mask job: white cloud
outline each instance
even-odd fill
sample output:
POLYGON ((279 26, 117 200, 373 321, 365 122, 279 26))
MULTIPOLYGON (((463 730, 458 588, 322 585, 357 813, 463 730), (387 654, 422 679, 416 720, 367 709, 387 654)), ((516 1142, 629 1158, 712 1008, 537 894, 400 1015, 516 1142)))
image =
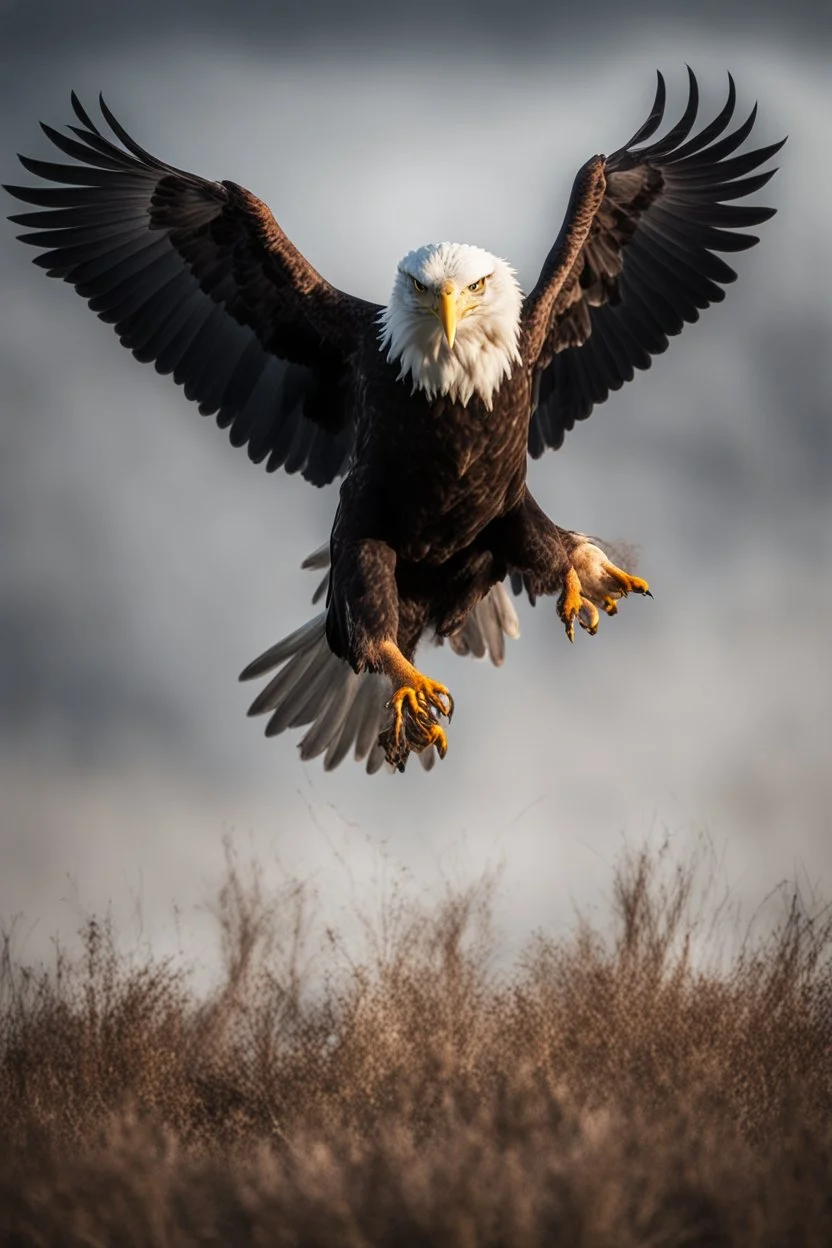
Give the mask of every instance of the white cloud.
MULTIPOLYGON (((557 229, 574 169, 593 151, 624 141, 650 101, 654 64, 674 67, 682 51, 700 72, 710 106, 721 103, 724 64, 734 67, 742 99, 761 98, 760 135, 767 141, 791 131, 780 174, 762 198, 781 206, 757 250, 738 259, 740 283, 655 366, 531 471, 534 491, 558 522, 641 544, 643 569, 658 590, 655 603, 628 602, 619 618, 568 648, 551 604, 523 610, 523 634, 501 671, 431 652, 424 666, 452 685, 458 704, 447 761, 430 775, 373 779, 347 764, 330 776, 298 762, 292 739, 267 742, 244 716, 250 690, 235 685, 236 672, 262 647, 306 618, 313 580, 296 565, 326 535, 336 496, 257 471, 151 370, 134 364, 66 287, 47 286, 19 248, 2 247, 4 288, 15 304, 1 343, 14 385, 0 439, 7 534, 0 607, 29 621, 30 635, 7 641, 9 749, 1 799, 9 866, 0 881, 0 909, 51 915, 69 872, 90 905, 127 895, 138 877, 148 901, 146 922, 163 932, 171 896, 193 900, 207 863, 218 863, 222 828, 247 829, 266 859, 278 848, 288 869, 329 870, 332 848, 306 807, 336 827, 355 859, 363 838, 386 838, 392 854, 429 881, 450 845, 462 845, 471 870, 503 855, 512 925, 537 922, 604 877, 621 832, 705 821, 752 862, 759 850, 771 874, 800 854, 829 869, 821 835, 829 784, 817 742, 829 738, 830 548, 820 540, 793 541, 802 527, 828 534, 829 498, 805 497, 789 416, 764 380, 778 362, 757 356, 760 341, 779 344, 804 315, 829 319, 828 172, 817 157, 832 102, 826 69, 776 47, 710 46, 700 36, 608 57, 587 81, 582 65, 469 62, 410 65, 276 63, 212 44, 155 49, 139 48, 101 65, 96 57, 63 66, 63 81, 26 94, 28 126, 12 145, 32 151, 35 114, 61 121, 65 82, 91 100, 99 85, 138 139, 174 163, 244 183, 267 200, 294 239, 334 282, 381 301, 399 255, 431 236, 468 238, 510 257, 528 283, 557 229)), ((822 359, 815 378, 794 378, 795 403, 830 376, 822 359)))

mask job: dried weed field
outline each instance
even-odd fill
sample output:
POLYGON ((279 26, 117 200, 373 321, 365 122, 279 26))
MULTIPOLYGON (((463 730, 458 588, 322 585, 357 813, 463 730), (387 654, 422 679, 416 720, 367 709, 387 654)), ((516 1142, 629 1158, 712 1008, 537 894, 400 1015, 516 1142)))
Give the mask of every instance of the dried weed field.
POLYGON ((11 1245, 311 1245, 426 1245, 596 1248, 832 1245, 832 923, 828 913, 784 893, 779 925, 739 940, 730 958, 702 958, 702 914, 693 903, 695 872, 645 852, 626 855, 614 876, 608 920, 597 925, 579 917, 564 937, 535 936, 512 967, 502 966, 492 933, 493 879, 446 897, 431 910, 394 896, 358 958, 330 931, 309 961, 308 897, 298 884, 269 900, 256 876, 245 881, 233 858, 215 910, 223 945, 225 976, 215 991, 199 993, 188 975, 169 964, 120 955, 106 921, 87 924, 83 958, 35 971, 18 964, 7 938, 0 985, 0 1243, 11 1245))

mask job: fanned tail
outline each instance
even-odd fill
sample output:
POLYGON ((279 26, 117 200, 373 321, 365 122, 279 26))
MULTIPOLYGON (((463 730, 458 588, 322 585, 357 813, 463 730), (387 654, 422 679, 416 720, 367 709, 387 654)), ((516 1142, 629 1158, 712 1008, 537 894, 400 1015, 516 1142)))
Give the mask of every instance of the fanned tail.
MULTIPOLYGON (((325 610, 265 651, 245 668, 239 679, 245 681, 275 673, 250 706, 249 716, 269 715, 265 736, 275 736, 290 728, 308 728, 298 746, 304 762, 322 755, 325 771, 336 768, 352 750, 356 761, 365 761, 368 774, 378 772, 385 760, 385 748, 379 744, 379 735, 389 718, 390 683, 384 675, 369 672, 355 673, 348 663, 331 652, 326 637, 326 614, 325 610)), ((520 635, 519 621, 510 596, 500 582, 477 605, 461 628, 447 639, 454 653, 482 658, 487 655, 496 667, 505 661, 505 637, 516 638, 520 635)), ((301 565, 305 569, 325 572, 311 599, 317 604, 327 591, 330 559, 328 543, 311 553, 301 565)), ((437 758, 433 745, 417 755, 425 770, 431 770, 437 758)), ((434 635, 433 644, 442 645, 445 639, 434 635)))
MULTIPOLYGON (((502 582, 494 584, 490 591, 476 606, 460 629, 449 637, 448 641, 454 653, 464 656, 470 654, 479 659, 487 655, 494 666, 501 666, 505 659, 505 638, 517 639, 520 635, 520 623, 512 601, 502 582)), ((441 645, 444 639, 436 635, 434 644, 441 645)))
POLYGON ((272 737, 290 728, 309 727, 299 744, 301 758, 305 761, 323 754, 324 770, 334 769, 352 749, 357 762, 365 760, 368 774, 376 772, 384 761, 384 750, 378 743, 389 695, 388 683, 383 676, 367 672, 356 675, 346 661, 333 654, 326 640, 326 613, 322 612, 253 661, 241 674, 240 680, 249 680, 279 669, 251 705, 248 715, 270 714, 265 735, 272 737))

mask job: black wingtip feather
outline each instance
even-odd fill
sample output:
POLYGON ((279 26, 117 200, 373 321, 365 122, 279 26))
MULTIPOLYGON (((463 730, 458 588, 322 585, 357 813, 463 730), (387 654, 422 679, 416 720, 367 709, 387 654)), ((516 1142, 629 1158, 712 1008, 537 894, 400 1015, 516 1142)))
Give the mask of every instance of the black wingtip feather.
POLYGON ((723 132, 732 119, 736 104, 736 90, 733 78, 729 73, 729 87, 728 96, 723 107, 713 120, 696 135, 679 147, 667 158, 669 163, 678 162, 703 149, 723 132))
POLYGON ((83 107, 74 89, 70 95, 71 105, 76 116, 84 127, 93 133, 100 136, 100 132, 95 125, 83 107))
POLYGON ((674 150, 678 144, 687 138, 695 122, 699 105, 699 91, 697 79, 688 65, 689 83, 689 94, 687 103, 679 122, 660 140, 650 147, 650 159, 655 159, 674 150))
POLYGON ((666 85, 664 77, 660 70, 657 70, 657 84, 655 97, 649 114, 646 120, 625 145, 624 148, 628 148, 645 141, 653 135, 659 127, 663 119, 666 105, 666 85))
POLYGON ((161 163, 135 141, 118 121, 104 100, 103 94, 99 92, 99 105, 103 116, 114 133, 124 146, 138 159, 143 163, 151 167, 159 167, 161 163))
POLYGON ((737 96, 733 74, 728 73, 728 96, 718 114, 696 134, 693 130, 700 99, 696 73, 687 65, 689 92, 682 118, 660 138, 653 139, 665 115, 664 81, 659 74, 656 97, 648 119, 630 141, 605 161, 608 193, 619 215, 607 226, 605 246, 620 254, 620 268, 606 269, 603 247, 585 253, 593 290, 603 293, 599 302, 583 307, 589 330, 584 330, 579 312, 569 303, 552 319, 546 357, 549 361, 540 377, 538 406, 530 428, 529 453, 536 458, 546 444, 557 448, 567 431, 636 370, 650 367, 651 356, 661 354, 685 324, 694 322, 703 308, 724 298, 724 288, 738 276, 716 253, 744 251, 760 240, 741 229, 763 223, 776 214, 773 208, 733 204, 768 183, 777 169, 755 172, 780 150, 787 139, 734 156, 753 129, 759 111, 756 103, 744 120, 732 130, 737 96))

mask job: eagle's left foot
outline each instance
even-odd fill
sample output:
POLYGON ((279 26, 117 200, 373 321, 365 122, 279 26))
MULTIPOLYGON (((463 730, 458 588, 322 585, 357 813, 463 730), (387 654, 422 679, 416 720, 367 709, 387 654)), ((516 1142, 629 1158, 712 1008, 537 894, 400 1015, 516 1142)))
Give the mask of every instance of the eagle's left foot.
POLYGON ((626 572, 612 563, 604 551, 586 538, 575 535, 579 539, 570 553, 570 565, 564 577, 563 588, 558 604, 558 611, 570 641, 574 640, 574 626, 576 619, 591 636, 597 631, 600 618, 599 607, 609 616, 617 614, 619 600, 633 592, 652 597, 647 581, 626 572))
MULTIPOLYGON (((602 564, 604 573, 616 583, 616 588, 607 596, 614 606, 616 597, 625 597, 630 593, 635 593, 651 597, 653 597, 647 582, 641 578, 631 575, 609 562, 602 564)), ((616 612, 608 610, 608 615, 616 612)))
POLYGON ((567 636, 570 641, 574 641, 574 626, 576 619, 584 629, 594 636, 597 631, 600 618, 597 608, 593 601, 582 593, 582 583, 576 571, 571 566, 565 575, 562 593, 558 602, 558 613, 565 626, 567 636))

